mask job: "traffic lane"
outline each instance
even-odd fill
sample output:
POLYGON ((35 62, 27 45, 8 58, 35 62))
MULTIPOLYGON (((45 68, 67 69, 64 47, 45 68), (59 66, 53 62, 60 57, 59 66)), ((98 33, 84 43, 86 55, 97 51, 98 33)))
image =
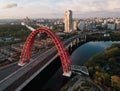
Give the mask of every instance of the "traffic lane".
POLYGON ((10 67, 0 71, 0 82, 2 80, 13 72, 14 72, 20 68, 22 68, 16 64, 15 64, 11 66, 10 67))

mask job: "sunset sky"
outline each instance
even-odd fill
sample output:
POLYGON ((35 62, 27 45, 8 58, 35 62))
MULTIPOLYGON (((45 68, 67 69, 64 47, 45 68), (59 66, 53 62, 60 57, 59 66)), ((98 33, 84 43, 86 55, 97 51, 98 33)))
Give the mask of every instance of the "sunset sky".
POLYGON ((23 18, 27 16, 31 18, 63 18, 64 16, 65 11, 71 9, 73 12, 73 16, 76 17, 80 18, 81 17, 93 17, 97 16, 102 17, 111 17, 115 16, 116 17, 120 16, 120 0, 0 0, 0 19, 17 18, 23 18))

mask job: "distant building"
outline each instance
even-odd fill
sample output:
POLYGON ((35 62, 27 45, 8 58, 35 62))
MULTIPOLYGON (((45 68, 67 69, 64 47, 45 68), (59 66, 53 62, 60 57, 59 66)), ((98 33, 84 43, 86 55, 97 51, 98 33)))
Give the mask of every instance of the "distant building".
POLYGON ((18 44, 12 44, 11 47, 12 49, 20 53, 22 51, 22 47, 18 44))
POLYGON ((113 23, 108 23, 107 25, 107 29, 114 30, 115 30, 115 24, 113 23))
POLYGON ((28 25, 32 22, 31 21, 27 16, 24 20, 24 23, 28 25))
POLYGON ((80 21, 79 25, 78 23, 78 28, 82 31, 86 30, 85 29, 85 21, 80 21))
POLYGON ((107 20, 103 20, 105 21, 102 23, 107 24, 107 20))
POLYGON ((5 55, 0 53, 0 62, 5 61, 6 58, 5 55))
POLYGON ((109 37, 111 35, 109 34, 104 34, 104 37, 109 37))
POLYGON ((86 22, 86 26, 85 26, 87 31, 88 31, 92 30, 92 26, 90 22, 86 22))
POLYGON ((64 24, 65 26, 64 32, 71 32, 73 28, 72 19, 72 12, 73 11, 69 10, 65 12, 64 24))
POLYGON ((17 52, 14 51, 8 48, 2 48, 1 50, 0 48, 0 52, 8 56, 12 57, 16 57, 17 56, 17 52))
POLYGON ((77 28, 77 21, 74 21, 73 24, 73 30, 75 30, 76 32, 77 28))
POLYGON ((116 30, 120 30, 120 23, 117 23, 116 26, 116 30))

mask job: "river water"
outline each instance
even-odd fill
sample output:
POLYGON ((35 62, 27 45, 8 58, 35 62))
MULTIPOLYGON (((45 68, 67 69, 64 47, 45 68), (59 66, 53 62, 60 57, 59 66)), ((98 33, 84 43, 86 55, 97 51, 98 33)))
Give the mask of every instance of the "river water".
MULTIPOLYGON (((99 53, 103 52, 106 48, 110 47, 113 43, 117 43, 119 42, 105 41, 107 42, 101 41, 96 41, 94 42, 88 42, 84 44, 79 47, 73 52, 71 56, 72 60, 72 64, 77 65, 81 65, 85 63, 89 58, 98 53, 99 53)), ((60 88, 63 83, 64 83, 66 79, 62 76, 62 68, 60 68, 52 77, 47 83, 45 87, 46 90, 44 91, 59 91, 58 88, 60 88)))
POLYGON ((88 42, 84 44, 79 47, 72 53, 71 57, 73 61, 72 60, 72 64, 78 65, 82 65, 83 64, 91 57, 96 54, 103 52, 106 48, 110 47, 113 43, 119 43, 117 41, 111 42, 113 41, 98 41, 94 42, 88 42))

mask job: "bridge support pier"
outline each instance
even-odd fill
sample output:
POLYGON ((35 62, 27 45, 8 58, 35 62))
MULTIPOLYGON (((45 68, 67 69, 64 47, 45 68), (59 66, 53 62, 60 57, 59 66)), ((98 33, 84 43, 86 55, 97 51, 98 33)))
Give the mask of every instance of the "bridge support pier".
POLYGON ((64 71, 63 76, 70 77, 72 74, 71 70, 69 73, 65 73, 64 71))
POLYGON ((27 64, 27 62, 21 63, 23 62, 19 62, 18 65, 19 66, 23 66, 27 64))

